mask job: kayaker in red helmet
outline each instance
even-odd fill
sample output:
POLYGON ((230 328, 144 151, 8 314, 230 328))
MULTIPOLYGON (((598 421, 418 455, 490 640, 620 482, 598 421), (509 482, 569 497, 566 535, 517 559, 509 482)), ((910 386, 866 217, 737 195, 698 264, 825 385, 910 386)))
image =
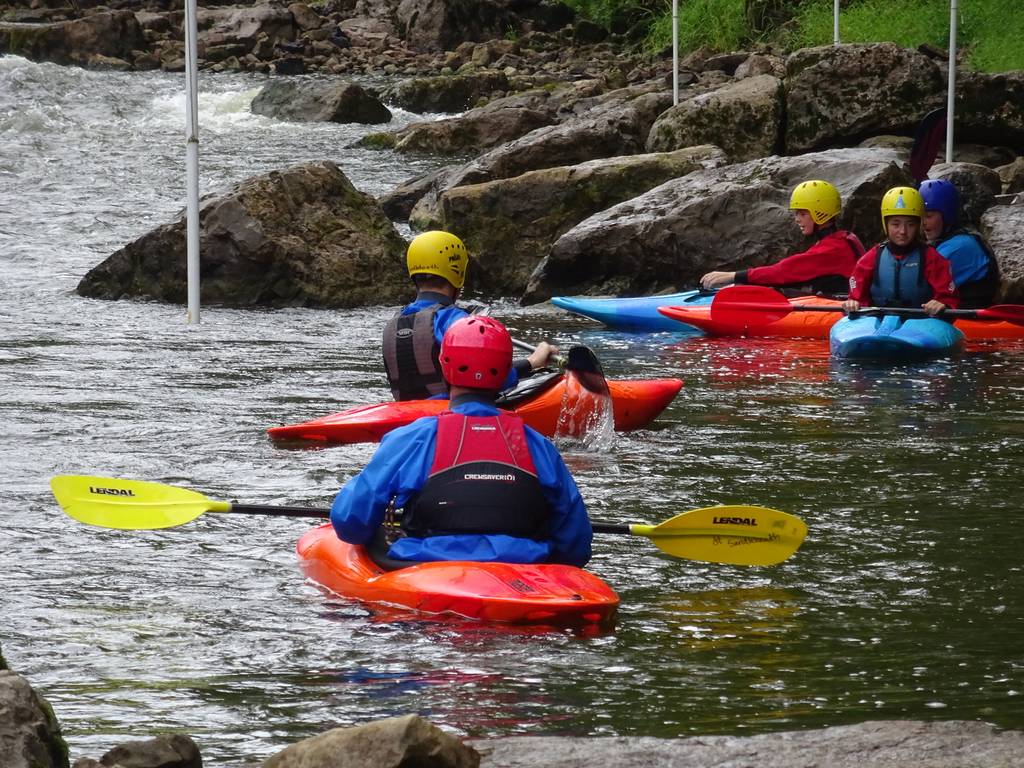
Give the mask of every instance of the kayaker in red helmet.
POLYGON ((925 216, 925 204, 920 193, 912 187, 896 187, 887 191, 881 202, 881 217, 888 239, 870 250, 859 260, 850 279, 849 299, 841 305, 846 312, 856 311, 863 305, 886 307, 923 307, 928 314, 933 316, 945 309, 959 307, 959 298, 948 261, 924 241, 922 222, 925 216))
POLYGON ((590 559, 592 530, 582 497, 555 446, 515 415, 495 408, 494 397, 506 380, 512 365, 512 341, 505 327, 492 317, 470 316, 456 321, 444 335, 439 356, 442 373, 450 387, 450 409, 435 417, 426 417, 386 435, 368 465, 342 487, 332 506, 331 521, 338 536, 349 543, 369 545, 376 539, 389 509, 402 509, 399 537, 387 547, 387 558, 402 561, 466 560, 525 563, 552 562, 582 566, 590 559))
POLYGON ((830 183, 820 180, 811 180, 800 183, 792 192, 789 207, 794 213, 795 222, 805 236, 813 238, 814 242, 806 251, 791 255, 774 264, 737 271, 711 271, 702 276, 700 283, 703 289, 713 289, 732 284, 742 285, 749 284, 791 289, 803 293, 825 295, 846 294, 848 280, 859 257, 863 255, 865 249, 854 233, 838 228, 837 218, 841 210, 841 200, 838 190, 830 183))
MULTIPOLYGON (((427 231, 414 238, 407 250, 407 270, 417 290, 416 299, 398 311, 385 328, 383 334, 383 356, 389 383, 395 400, 403 401, 447 396, 447 386, 443 378, 438 361, 440 346, 445 333, 455 321, 468 316, 468 312, 455 304, 464 285, 469 261, 467 249, 460 238, 446 231, 427 231)), ((517 361, 501 389, 514 387, 519 379, 546 365, 550 356, 558 350, 546 342, 541 342, 529 357, 517 361)))

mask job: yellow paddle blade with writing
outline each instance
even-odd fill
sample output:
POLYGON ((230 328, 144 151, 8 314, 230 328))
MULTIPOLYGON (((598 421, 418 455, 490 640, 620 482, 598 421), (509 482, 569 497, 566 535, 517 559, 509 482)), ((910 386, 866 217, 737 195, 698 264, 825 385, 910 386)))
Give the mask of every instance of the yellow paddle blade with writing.
POLYGON ((807 526, 801 519, 791 514, 760 506, 733 505, 697 509, 682 513, 656 526, 636 524, 629 524, 630 533, 650 538, 659 549, 676 557, 708 562, 741 565, 773 565, 786 560, 799 548, 807 533, 807 526))
POLYGON ((117 529, 152 529, 174 527, 191 521, 206 512, 230 511, 231 503, 213 501, 194 491, 157 483, 101 477, 64 475, 51 479, 51 488, 58 503, 69 516, 86 524, 117 529))

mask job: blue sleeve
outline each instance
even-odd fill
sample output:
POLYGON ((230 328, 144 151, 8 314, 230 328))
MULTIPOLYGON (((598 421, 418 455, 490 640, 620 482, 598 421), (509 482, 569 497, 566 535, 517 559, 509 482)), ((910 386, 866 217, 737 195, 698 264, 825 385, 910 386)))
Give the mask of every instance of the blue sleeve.
POLYGON ((544 494, 552 506, 553 515, 549 539, 551 546, 550 561, 582 567, 590 560, 593 532, 586 508, 577 486, 554 445, 534 430, 526 428, 527 441, 544 494))
POLYGON ((981 279, 987 274, 988 260, 988 255, 974 237, 968 234, 959 234, 940 243, 935 247, 939 252, 949 262, 952 273, 953 281, 958 287, 966 283, 981 279))
POLYGON ((426 417, 386 434, 376 452, 363 470, 344 485, 335 498, 331 509, 330 520, 340 539, 355 544, 365 544, 371 539, 382 522, 388 504, 394 497, 397 508, 403 506, 412 494, 424 485, 433 459, 436 436, 436 417, 426 417))
POLYGON ((470 315, 463 309, 453 304, 439 309, 434 316, 434 333, 435 339, 438 345, 442 343, 444 335, 453 323, 461 319, 470 315))
MULTIPOLYGON (((434 336, 439 346, 442 342, 444 335, 450 326, 460 319, 470 314, 456 304, 438 310, 434 317, 434 336)), ((502 391, 514 388, 519 383, 520 377, 513 367, 501 388, 502 391)))

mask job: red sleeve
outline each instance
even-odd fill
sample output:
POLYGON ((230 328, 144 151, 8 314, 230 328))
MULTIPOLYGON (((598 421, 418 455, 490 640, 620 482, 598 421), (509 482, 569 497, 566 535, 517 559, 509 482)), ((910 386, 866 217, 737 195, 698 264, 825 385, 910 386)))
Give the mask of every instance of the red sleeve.
POLYGON ((847 241, 845 232, 839 231, 830 234, 821 239, 804 252, 791 255, 772 265, 752 268, 746 271, 746 282, 750 284, 769 286, 777 286, 807 282, 819 277, 834 275, 850 276, 857 259, 851 244, 847 241))
POLYGON ((878 258, 878 247, 874 246, 857 261, 850 279, 850 285, 849 298, 857 301, 865 306, 870 305, 871 300, 870 293, 871 284, 873 280, 878 258))
POLYGON ((924 253, 925 276, 933 290, 935 299, 952 309, 958 308, 960 301, 959 295, 953 279, 949 261, 943 257, 932 246, 927 246, 924 253))

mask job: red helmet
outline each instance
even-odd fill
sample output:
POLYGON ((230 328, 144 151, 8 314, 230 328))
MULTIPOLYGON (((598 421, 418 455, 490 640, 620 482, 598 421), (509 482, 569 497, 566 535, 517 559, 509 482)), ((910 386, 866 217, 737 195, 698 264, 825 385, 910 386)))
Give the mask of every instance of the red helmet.
POLYGON ((507 330, 498 320, 485 316, 470 316, 457 321, 445 332, 440 351, 440 363, 442 375, 450 385, 476 389, 497 390, 504 384, 512 365, 512 340, 507 330))

